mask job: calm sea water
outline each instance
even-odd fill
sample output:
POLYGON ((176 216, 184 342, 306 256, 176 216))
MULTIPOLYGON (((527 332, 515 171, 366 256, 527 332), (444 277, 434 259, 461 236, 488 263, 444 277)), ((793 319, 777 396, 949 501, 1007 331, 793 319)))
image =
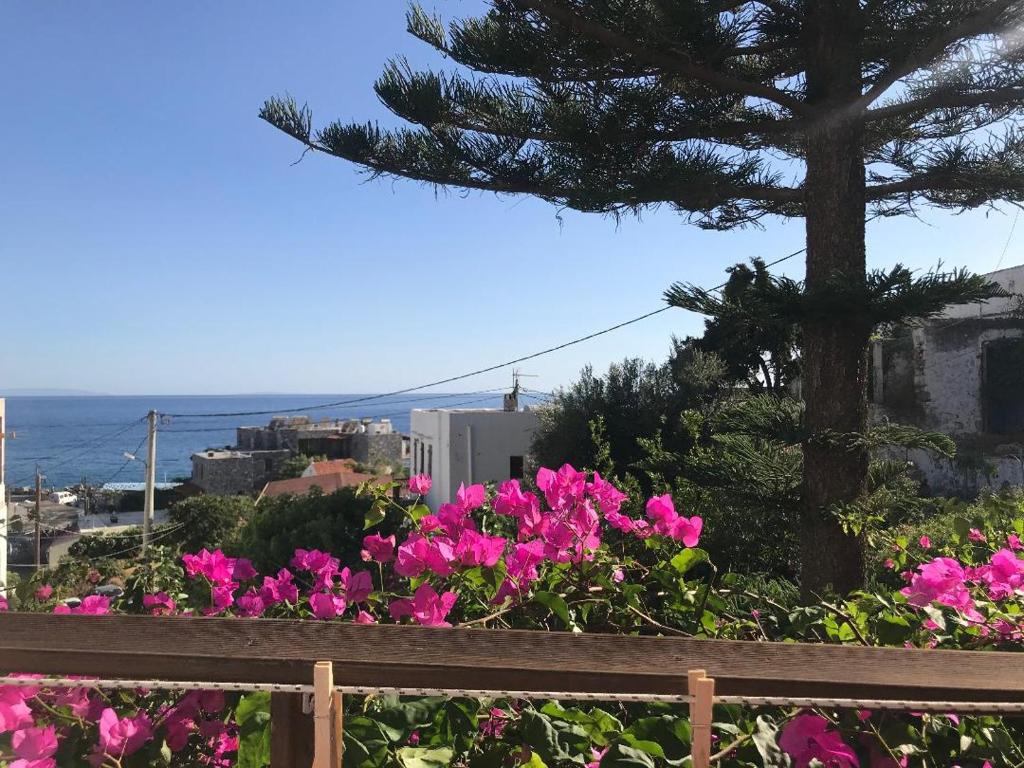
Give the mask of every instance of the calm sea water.
MULTIPOLYGON (((151 408, 162 414, 194 414, 265 411, 287 416, 291 410, 331 402, 354 400, 368 395, 344 395, 132 396, 7 397, 7 431, 17 433, 7 444, 7 482, 11 486, 31 485, 37 465, 46 478, 46 487, 63 487, 85 479, 94 484, 113 481, 143 481, 144 464, 124 460, 125 451, 145 457, 146 426, 144 418, 151 408)), ((234 444, 236 426, 267 424, 272 415, 202 417, 185 415, 162 419, 157 434, 157 480, 186 476, 191 472, 190 454, 208 448, 234 444)), ((315 420, 322 418, 390 418, 398 431, 408 432, 411 409, 437 407, 501 407, 501 393, 474 393, 452 394, 407 394, 304 412, 315 420)))

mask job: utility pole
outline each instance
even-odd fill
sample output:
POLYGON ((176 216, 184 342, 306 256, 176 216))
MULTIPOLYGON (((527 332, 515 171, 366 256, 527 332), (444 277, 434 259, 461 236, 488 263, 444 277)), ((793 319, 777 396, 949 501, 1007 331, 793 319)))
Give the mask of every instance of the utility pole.
POLYGON ((148 414, 148 448, 146 465, 144 515, 143 528, 142 552, 146 553, 151 536, 155 497, 156 445, 156 436, 157 414, 156 410, 150 410, 148 414))
POLYGON ((42 569, 41 552, 41 522, 42 476, 37 468, 35 476, 35 570, 38 571, 42 569))

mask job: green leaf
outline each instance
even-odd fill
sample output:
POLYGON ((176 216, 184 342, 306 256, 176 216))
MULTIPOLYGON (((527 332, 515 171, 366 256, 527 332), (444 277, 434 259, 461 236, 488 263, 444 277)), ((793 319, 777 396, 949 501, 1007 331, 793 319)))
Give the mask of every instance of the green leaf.
POLYGON ((680 575, 684 575, 695 566, 700 563, 709 561, 709 555, 705 550, 698 548, 692 548, 688 549, 684 549, 671 559, 670 564, 680 575))
POLYGON ((262 768, 270 765, 270 692, 257 692, 242 696, 235 710, 235 718, 239 728, 239 743, 237 763, 238 768, 262 768))
POLYGON ((521 716, 521 730, 525 743, 549 765, 553 765, 565 760, 574 760, 574 756, 569 754, 559 742, 558 734, 548 717, 533 709, 524 709, 521 716))
POLYGON ((451 762, 454 753, 450 747, 413 747, 402 747, 397 752, 399 763, 406 768, 443 768, 451 762))
POLYGON ((611 746, 600 761, 601 768, 654 768, 656 764, 653 758, 645 751, 620 743, 611 746))
POLYGON ((930 605, 922 608, 923 612, 938 626, 938 628, 944 631, 946 630, 946 622, 945 617, 941 611, 934 606, 930 605))
POLYGON ((756 721, 758 727, 752 735, 752 740, 763 761, 765 768, 773 768, 786 765, 786 758, 777 743, 777 728, 774 723, 760 715, 756 721))
POLYGON ((955 517, 953 523, 953 527, 955 532, 961 543, 967 542, 971 526, 969 521, 961 517, 955 517))
POLYGON ((370 509, 366 514, 364 518, 364 524, 363 529, 366 530, 375 526, 383 522, 386 516, 383 504, 380 500, 374 502, 370 509))
POLYGON ((430 509, 425 504, 419 503, 407 509, 407 513, 414 522, 419 522, 422 518, 430 513, 430 509))
POLYGON ((906 618, 895 614, 887 613, 881 616, 879 621, 875 628, 875 633, 880 641, 884 644, 897 646, 902 644, 912 633, 912 629, 906 618))
POLYGON ((535 600, 550 609, 568 628, 571 623, 568 610, 568 606, 563 598, 556 594, 548 592, 537 592, 534 596, 535 600))
POLYGON ((437 714, 447 702, 447 698, 435 696, 420 698, 404 702, 376 713, 373 718, 382 725, 393 729, 401 734, 396 740, 407 738, 408 734, 417 729, 432 724, 437 714))

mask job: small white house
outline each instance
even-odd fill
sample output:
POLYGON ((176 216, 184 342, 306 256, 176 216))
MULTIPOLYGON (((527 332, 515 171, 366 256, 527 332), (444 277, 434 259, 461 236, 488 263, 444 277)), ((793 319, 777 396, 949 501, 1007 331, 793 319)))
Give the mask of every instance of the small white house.
POLYGON ((464 409, 419 409, 411 411, 411 474, 426 474, 432 477, 433 485, 426 499, 427 505, 434 511, 441 504, 452 500, 461 484, 488 483, 523 477, 526 461, 534 434, 538 426, 538 414, 530 410, 464 409))

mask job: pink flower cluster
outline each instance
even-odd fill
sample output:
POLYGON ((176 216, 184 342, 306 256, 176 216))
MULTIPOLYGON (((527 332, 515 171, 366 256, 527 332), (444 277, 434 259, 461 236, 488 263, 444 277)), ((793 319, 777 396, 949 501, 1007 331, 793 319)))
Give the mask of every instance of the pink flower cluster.
MULTIPOLYGON (((1017 556, 1012 548, 1003 548, 992 554, 988 563, 974 567, 964 566, 955 559, 947 557, 938 557, 919 566, 915 572, 906 574, 910 584, 901 591, 911 605, 922 607, 937 603, 954 608, 970 620, 984 624, 984 618, 977 609, 973 589, 981 589, 987 598, 996 602, 1024 594, 1024 561, 1017 556)), ((1017 632, 1016 628, 1008 627, 1007 632, 1017 632)))
POLYGON ((785 726, 779 738, 779 747, 793 759, 794 768, 807 768, 814 759, 821 764, 830 768, 859 768, 859 761, 853 749, 844 742, 840 734, 829 728, 829 722, 823 717, 810 713, 798 715, 785 726))

